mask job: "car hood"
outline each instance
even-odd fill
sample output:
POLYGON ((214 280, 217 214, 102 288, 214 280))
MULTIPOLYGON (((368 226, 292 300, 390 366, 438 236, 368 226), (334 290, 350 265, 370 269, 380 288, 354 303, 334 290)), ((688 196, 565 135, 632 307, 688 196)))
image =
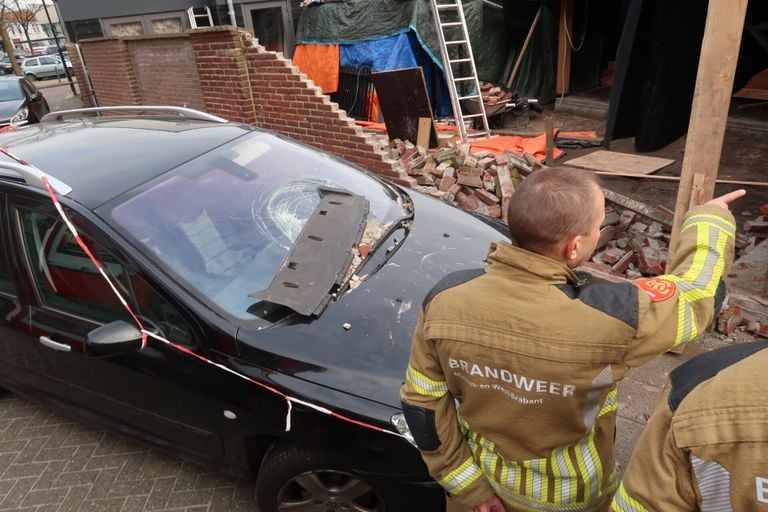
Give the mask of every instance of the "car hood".
MULTIPOLYGON (((410 353, 411 339, 425 297, 441 278, 454 271, 483 267, 490 242, 509 239, 503 224, 489 219, 485 221, 464 211, 418 193, 411 193, 414 205, 414 217, 407 236, 403 239, 404 230, 395 231, 378 251, 369 258, 382 260, 383 266, 362 281, 360 285, 334 300, 318 318, 294 315, 268 329, 255 330, 241 329, 238 335, 241 357, 261 366, 332 389, 394 407, 400 407, 399 389, 403 381, 410 353), (386 259, 382 256, 389 247, 394 247, 396 237, 400 242, 386 259)), ((363 275, 372 270, 369 265, 359 268, 359 273, 363 275)))
POLYGON ((0 119, 3 120, 11 118, 24 104, 23 98, 18 100, 4 101, 0 101, 0 119))

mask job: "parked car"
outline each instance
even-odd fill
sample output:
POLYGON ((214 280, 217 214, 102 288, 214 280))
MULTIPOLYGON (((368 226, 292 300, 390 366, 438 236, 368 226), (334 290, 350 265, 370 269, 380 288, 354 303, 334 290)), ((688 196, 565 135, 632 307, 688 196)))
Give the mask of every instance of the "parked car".
POLYGON ((124 107, 51 113, 39 124, 0 134, 0 144, 12 157, 0 152, 0 386, 90 421, 150 441, 173 453, 243 476, 256 476, 256 495, 261 512, 273 512, 305 504, 329 510, 390 511, 443 510, 444 492, 429 476, 402 417, 399 395, 419 310, 429 290, 449 272, 482 267, 489 242, 507 238, 504 224, 400 188, 335 157, 277 135, 187 109, 142 107, 145 115, 127 115, 124 107), (113 115, 86 117, 94 110, 113 115))
MULTIPOLYGON (((0 56, 0 74, 13 74, 13 69, 10 59, 7 54, 3 54, 5 55, 0 56)), ((20 68, 25 58, 16 54, 15 58, 20 68)))
POLYGON ((64 65, 58 56, 40 56, 38 57, 27 58, 22 61, 21 68, 24 77, 31 81, 35 81, 39 79, 64 76, 67 74, 65 67, 72 73, 72 65, 70 61, 65 60, 64 65))
POLYGON ((49 105, 42 92, 26 79, 15 76, 0 77, 0 127, 11 125, 17 126, 39 122, 42 117, 50 111, 49 105))

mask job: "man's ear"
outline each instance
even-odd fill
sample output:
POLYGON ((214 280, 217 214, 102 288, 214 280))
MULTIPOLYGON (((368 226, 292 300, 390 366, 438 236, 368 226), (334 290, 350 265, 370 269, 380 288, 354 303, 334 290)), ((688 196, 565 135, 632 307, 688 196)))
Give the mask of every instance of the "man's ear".
POLYGON ((572 263, 576 262, 579 257, 579 253, 583 242, 581 234, 571 237, 566 239, 561 247, 561 255, 564 262, 570 267, 572 263))

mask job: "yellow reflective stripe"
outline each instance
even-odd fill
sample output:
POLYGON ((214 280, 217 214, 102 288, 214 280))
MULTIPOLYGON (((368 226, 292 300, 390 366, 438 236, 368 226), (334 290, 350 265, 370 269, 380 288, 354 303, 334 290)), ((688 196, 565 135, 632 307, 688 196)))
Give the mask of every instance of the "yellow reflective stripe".
POLYGON ((440 480, 440 484, 450 493, 457 494, 464 490, 482 476, 480 468, 476 465, 473 457, 470 457, 457 468, 449 473, 440 480))
POLYGON ((611 504, 611 510, 614 512, 648 512, 646 508, 628 494, 622 482, 611 504))
POLYGON ((406 379, 416 392, 422 395, 428 396, 441 397, 445 395, 448 391, 447 383, 444 381, 438 381, 430 379, 425 375, 419 372, 409 365, 406 374, 406 379))
POLYGON ((687 218, 681 228, 681 232, 690 228, 694 225, 699 225, 703 224, 717 228, 730 237, 735 237, 736 225, 728 220, 716 215, 708 214, 697 214, 687 218))
POLYGON ((604 415, 617 410, 619 405, 618 396, 618 392, 616 387, 607 393, 605 402, 599 412, 597 417, 600 417, 604 415))

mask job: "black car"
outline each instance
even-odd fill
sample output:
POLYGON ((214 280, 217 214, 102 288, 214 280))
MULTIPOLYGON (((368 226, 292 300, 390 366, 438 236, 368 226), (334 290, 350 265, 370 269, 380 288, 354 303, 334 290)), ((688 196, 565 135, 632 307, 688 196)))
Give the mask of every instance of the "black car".
POLYGON ((26 79, 16 76, 0 77, 0 127, 11 125, 18 126, 26 124, 37 123, 45 115, 50 112, 49 105, 42 92, 26 79))
POLYGON ((436 282, 452 271, 482 266, 489 242, 506 238, 504 225, 487 217, 475 216, 418 193, 403 190, 330 155, 270 133, 182 108, 145 108, 144 115, 126 115, 125 108, 101 108, 48 114, 40 123, 0 135, 0 195, 0 385, 6 389, 158 445, 176 454, 243 476, 257 476, 257 503, 262 512, 284 510, 304 504, 328 510, 388 511, 439 510, 444 506, 442 490, 428 475, 401 413, 399 394, 409 355, 411 337, 423 299, 436 282), (89 118, 91 110, 114 114, 89 118))

